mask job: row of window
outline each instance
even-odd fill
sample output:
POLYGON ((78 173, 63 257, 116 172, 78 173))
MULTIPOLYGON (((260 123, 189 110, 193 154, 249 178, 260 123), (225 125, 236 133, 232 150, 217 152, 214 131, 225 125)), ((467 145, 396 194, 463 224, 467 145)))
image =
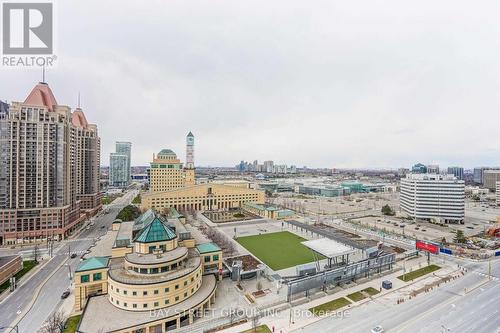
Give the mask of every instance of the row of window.
MULTIPOLYGON (((211 259, 210 261, 211 257, 209 256, 205 256, 204 258, 204 262, 207 263, 211 261, 211 259)), ((213 255, 212 257, 213 262, 214 261, 218 261, 219 259, 219 255, 213 255)))
MULTIPOLYGON (((98 281, 102 280, 102 273, 96 273, 92 274, 92 281, 98 281)), ((87 273, 86 275, 81 275, 80 279, 82 284, 83 283, 90 282, 90 277, 87 273)))
MULTIPOLYGON (((121 302, 117 299, 115 300, 112 296, 111 298, 111 302, 113 302, 117 305, 123 304, 123 307, 128 307, 128 303, 127 302, 119 303, 121 302)), ((192 287, 189 295, 188 292, 184 292, 183 296, 183 300, 184 299, 188 298, 188 296, 194 294, 195 290, 194 286, 193 289, 192 287)), ((153 307, 157 307, 161 306, 159 301, 155 301, 154 303, 153 301, 153 307)), ((169 305, 171 300, 167 299, 166 298, 163 302, 163 305, 169 305)), ((142 303, 142 308, 146 309, 147 307, 148 309, 148 303, 142 303)), ((136 303, 132 303, 132 308, 136 309, 137 307, 138 309, 138 304, 136 303)), ((174 300, 175 300, 176 304, 180 299, 180 296, 175 296, 174 300)), ((199 288, 199 284, 195 287, 199 288)))
MULTIPOLYGON (((114 288, 112 284, 109 288, 119 294, 120 293, 120 288, 114 288)), ((170 291, 170 287, 165 287, 164 289, 164 293, 169 293, 170 291)), ((158 295, 159 293, 159 289, 156 289, 152 291, 154 295, 158 295)), ((147 296, 149 291, 145 290, 143 291, 142 292, 142 296, 147 296)), ((174 290, 178 290, 180 288, 180 284, 176 284, 174 287, 174 290)), ((128 295, 128 290, 122 290, 121 293, 124 295, 128 295)), ((132 291, 132 296, 137 296, 137 291, 132 291)), ((189 285, 188 284, 188 280, 185 280, 183 284, 185 286, 189 285)), ((192 284, 194 281, 194 277, 193 278, 192 276, 190 280, 192 284)), ((198 272, 195 277, 198 278, 199 274, 198 272)))

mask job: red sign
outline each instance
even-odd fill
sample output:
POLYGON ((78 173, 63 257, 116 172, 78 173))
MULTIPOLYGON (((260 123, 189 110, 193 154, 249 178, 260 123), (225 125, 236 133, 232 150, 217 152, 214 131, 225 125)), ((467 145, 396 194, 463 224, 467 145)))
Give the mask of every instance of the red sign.
POLYGON ((420 241, 416 241, 416 249, 426 251, 435 254, 439 253, 439 247, 433 244, 428 243, 420 241))

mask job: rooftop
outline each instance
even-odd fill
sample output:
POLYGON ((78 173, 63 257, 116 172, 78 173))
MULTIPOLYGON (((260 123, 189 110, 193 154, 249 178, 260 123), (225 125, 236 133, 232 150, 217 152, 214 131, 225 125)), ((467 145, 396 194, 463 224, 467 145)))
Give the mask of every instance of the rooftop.
POLYGON ((124 329, 130 330, 129 328, 156 321, 160 319, 171 317, 189 310, 205 302, 213 293, 216 287, 216 278, 212 275, 203 277, 201 288, 195 294, 187 299, 169 307, 163 308, 162 311, 157 311, 155 316, 151 316, 150 310, 144 311, 129 311, 118 308, 111 304, 107 295, 96 296, 89 298, 87 305, 82 315, 81 321, 77 329, 80 333, 92 333, 101 331, 108 332, 118 331, 124 329))
POLYGON ((123 259, 119 260, 115 260, 111 268, 108 273, 110 278, 115 281, 126 284, 147 285, 169 281, 177 279, 190 273, 197 269, 201 265, 201 260, 199 256, 189 257, 192 253, 189 252, 187 261, 185 261, 185 265, 176 268, 176 269, 161 273, 155 274, 142 274, 129 270, 124 267, 123 259))
POLYGON ((345 255, 352 254, 356 252, 356 250, 350 247, 327 238, 322 238, 318 239, 312 240, 302 242, 302 244, 315 252, 320 254, 328 258, 333 258, 345 255))
POLYGON ((177 237, 175 233, 159 218, 155 217, 153 221, 141 230, 134 241, 134 242, 147 243, 166 241, 171 240, 177 237))
POLYGON ((170 149, 163 149, 158 153, 158 157, 163 156, 176 156, 175 152, 174 152, 170 149))
POLYGON ((209 243, 205 243, 196 245, 196 247, 200 254, 208 253, 213 252, 221 251, 221 248, 214 243, 210 242, 209 243))
POLYGON ((24 102, 24 104, 42 106, 46 107, 50 111, 54 111, 54 106, 58 105, 53 93, 48 84, 44 82, 39 82, 33 89, 28 96, 24 102))
POLYGON ((106 268, 108 266, 109 258, 110 257, 91 257, 93 258, 86 259, 81 262, 80 263, 75 271, 75 272, 79 272, 98 269, 102 268, 106 268))

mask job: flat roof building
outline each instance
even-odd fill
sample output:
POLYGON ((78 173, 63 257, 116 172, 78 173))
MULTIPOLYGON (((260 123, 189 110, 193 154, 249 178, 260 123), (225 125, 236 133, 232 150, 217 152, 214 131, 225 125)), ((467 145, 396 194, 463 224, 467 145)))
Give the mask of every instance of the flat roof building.
POLYGON ((465 216, 465 185, 463 180, 459 180, 455 177, 451 175, 425 174, 410 174, 401 180, 401 184, 400 205, 402 210, 415 219, 431 220, 432 219, 441 219, 447 222, 463 223, 465 216))

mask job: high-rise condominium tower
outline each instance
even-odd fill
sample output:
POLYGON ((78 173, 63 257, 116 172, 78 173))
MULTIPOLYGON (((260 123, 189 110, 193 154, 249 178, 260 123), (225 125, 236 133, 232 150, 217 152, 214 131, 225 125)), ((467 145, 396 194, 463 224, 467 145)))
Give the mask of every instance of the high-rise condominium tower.
POLYGON ((88 123, 82 110, 77 108, 73 113, 69 107, 58 104, 50 87, 46 83, 42 82, 35 86, 24 102, 13 102, 10 106, 3 102, 0 106, 0 244, 11 244, 45 238, 64 238, 85 219, 85 215, 81 214, 81 209, 87 210, 88 214, 93 215, 101 208, 99 186, 100 142, 96 125, 88 123))
POLYGON ((116 142, 115 153, 110 153, 109 186, 115 187, 124 188, 130 185, 131 177, 131 142, 116 142))

